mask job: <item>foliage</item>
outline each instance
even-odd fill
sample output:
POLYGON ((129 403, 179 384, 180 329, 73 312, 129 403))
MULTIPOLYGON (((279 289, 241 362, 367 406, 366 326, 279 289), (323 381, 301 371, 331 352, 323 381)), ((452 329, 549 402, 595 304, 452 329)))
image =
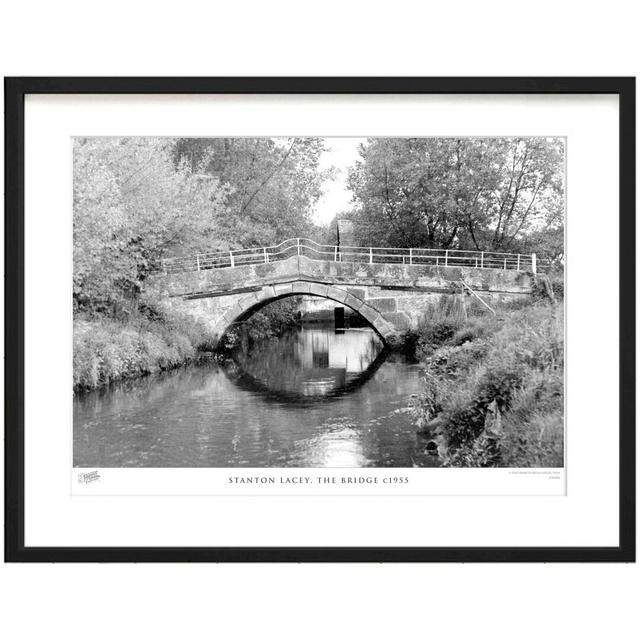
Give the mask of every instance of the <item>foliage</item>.
MULTIPOLYGON (((564 364, 562 306, 546 303, 537 303, 523 309, 500 309, 497 316, 475 316, 448 338, 435 344, 429 342, 433 334, 427 332, 422 339, 422 358, 425 365, 425 388, 416 405, 416 417, 420 431, 440 440, 447 466, 561 466, 563 462, 563 368, 564 364), (492 411, 500 414, 501 430, 499 434, 487 431, 488 414, 492 411)), ((459 319, 454 317, 449 320, 451 325, 459 324, 459 319)))
POLYGON ((299 322, 300 316, 298 309, 300 304, 299 296, 292 296, 272 302, 253 314, 240 325, 232 328, 223 336, 221 348, 225 350, 230 350, 242 345, 249 347, 262 340, 269 340, 279 337, 286 329, 294 326, 299 322))
MULTIPOLYGON (((164 257, 279 242, 287 237, 319 233, 309 219, 326 174, 318 170, 318 157, 322 150, 322 140, 297 138, 283 141, 268 138, 202 139, 121 138, 79 138, 74 140, 73 212, 74 258, 73 287, 74 313, 76 317, 75 386, 91 388, 111 380, 171 367, 191 358, 208 337, 191 333, 190 324, 176 325, 171 318, 145 310, 141 301, 146 278, 164 257)), ((291 317, 290 302, 257 313, 248 325, 249 336, 274 335, 291 317)))
POLYGON ((188 317, 154 318, 140 313, 129 317, 126 322, 110 318, 100 314, 84 314, 78 314, 74 321, 73 352, 74 390, 93 389, 116 380, 140 376, 176 367, 193 360, 212 348, 211 337, 205 327, 188 317))
POLYGON ((318 159, 323 148, 321 138, 295 138, 284 141, 268 138, 199 139, 124 138, 77 138, 74 145, 74 301, 77 307, 112 310, 136 298, 148 273, 165 256, 277 243, 288 237, 319 234, 310 217, 327 174, 318 169, 318 159))
POLYGON ((177 141, 174 151, 174 159, 178 165, 186 161, 193 171, 214 177, 223 184, 229 185, 231 191, 227 199, 227 214, 219 227, 219 234, 234 248, 275 244, 289 237, 316 237, 319 231, 310 219, 315 205, 322 193, 322 183, 332 174, 319 168, 319 159, 325 145, 322 138, 184 138, 177 141))
POLYGON ((565 287, 564 282, 564 270, 560 271, 552 272, 548 275, 550 281, 553 294, 556 300, 563 300, 564 298, 565 287))
POLYGON ((436 304, 428 308, 421 320, 417 331, 418 335, 417 345, 418 353, 424 356, 433 351, 438 346, 443 344, 452 339, 465 322, 467 315, 463 300, 458 296, 451 296, 447 295, 439 298, 436 304))
POLYGON ((211 250, 217 246, 217 224, 224 216, 224 201, 228 191, 215 179, 202 180, 182 164, 176 167, 171 158, 172 141, 167 139, 125 138, 79 138, 74 140, 73 218, 74 222, 74 302, 78 307, 109 308, 136 297, 147 274, 163 256, 183 251, 211 250))
POLYGON ((380 138, 368 140, 360 149, 361 159, 351 172, 349 182, 356 204, 350 216, 355 220, 360 242, 365 245, 465 249, 530 253, 536 251, 545 259, 559 261, 563 255, 563 167, 564 147, 561 139, 523 138, 460 139, 446 138, 380 138))

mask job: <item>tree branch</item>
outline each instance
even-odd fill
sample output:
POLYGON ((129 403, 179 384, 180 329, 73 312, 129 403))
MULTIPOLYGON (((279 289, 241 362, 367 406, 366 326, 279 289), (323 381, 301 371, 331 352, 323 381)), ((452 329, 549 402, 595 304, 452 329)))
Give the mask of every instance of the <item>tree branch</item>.
POLYGON ((284 163, 290 154, 297 139, 293 138, 290 146, 278 164, 274 168, 266 177, 250 197, 244 205, 240 208, 240 214, 244 213, 248 206, 262 189, 276 173, 284 163))

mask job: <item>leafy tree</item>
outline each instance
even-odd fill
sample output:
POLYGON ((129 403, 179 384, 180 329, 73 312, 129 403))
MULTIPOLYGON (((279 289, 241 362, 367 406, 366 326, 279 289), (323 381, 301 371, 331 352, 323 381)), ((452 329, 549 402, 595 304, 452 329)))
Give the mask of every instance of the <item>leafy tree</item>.
POLYGON ((319 230, 311 221, 311 215, 327 173, 319 170, 318 160, 323 148, 322 140, 315 138, 272 139, 268 138, 196 139, 125 138, 78 138, 74 145, 74 300, 77 307, 111 310, 135 299, 147 275, 163 257, 276 243, 293 236, 318 236, 319 230))
POLYGON ((352 214, 362 243, 383 246, 410 246, 505 251, 529 250, 535 237, 541 238, 542 230, 561 234, 563 222, 563 196, 562 167, 564 148, 561 140, 546 138, 497 138, 477 139, 421 138, 397 139, 370 139, 360 149, 361 159, 350 173, 349 184, 356 200, 352 214))
MULTIPOLYGON (((531 245, 531 239, 541 233, 563 228, 564 208, 563 169, 564 149, 562 141, 555 139, 529 138, 493 141, 495 152, 494 159, 498 161, 495 187, 491 192, 485 189, 478 200, 478 222, 487 227, 479 232, 483 246, 502 251, 517 251, 525 245, 531 245)), ((475 248, 479 248, 478 243, 474 241, 475 248)))
POLYGON ((74 301, 77 306, 110 307, 136 296, 145 277, 163 256, 175 253, 211 250, 220 245, 216 228, 225 215, 224 203, 228 190, 210 175, 205 178, 194 174, 183 162, 176 166, 172 159, 173 141, 168 139, 122 138, 79 138, 74 141, 74 176, 73 180, 74 264, 73 284, 74 301))
POLYGON ((319 233, 311 219, 315 204, 322 194, 322 184, 329 174, 319 169, 319 158, 324 148, 322 138, 184 138, 177 141, 174 151, 174 160, 179 164, 187 161, 192 171, 215 177, 230 188, 227 204, 227 214, 218 231, 233 247, 245 247, 255 245, 274 244, 290 237, 307 236, 319 233))

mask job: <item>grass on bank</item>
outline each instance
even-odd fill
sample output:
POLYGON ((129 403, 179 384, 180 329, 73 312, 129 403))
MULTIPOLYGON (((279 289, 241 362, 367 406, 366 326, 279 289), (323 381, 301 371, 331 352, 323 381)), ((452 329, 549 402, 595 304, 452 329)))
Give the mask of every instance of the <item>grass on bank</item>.
POLYGON ((220 345, 214 345, 214 338, 204 324, 186 315, 171 315, 145 307, 135 307, 126 314, 119 317, 96 312, 90 313, 77 312, 74 318, 74 354, 73 361, 74 379, 73 383, 74 391, 94 389, 118 380, 129 379, 175 368, 193 362, 218 349, 231 349, 247 341, 249 345, 261 339, 273 339, 298 321, 297 299, 285 299, 270 304, 254 314, 243 324, 227 331, 220 345))
POLYGON ((413 338, 415 352, 425 367, 425 389, 416 402, 415 409, 419 432, 436 442, 446 466, 558 467, 563 465, 564 404, 563 385, 564 353, 563 304, 541 300, 498 308, 496 316, 474 304, 463 304, 461 297, 451 297, 432 309, 413 338))
POLYGON ((73 352, 74 391, 93 389, 117 380, 136 377, 174 368, 193 361, 213 348, 212 337, 204 325, 187 316, 172 316, 136 312, 123 320, 97 314, 77 314, 74 319, 73 352))

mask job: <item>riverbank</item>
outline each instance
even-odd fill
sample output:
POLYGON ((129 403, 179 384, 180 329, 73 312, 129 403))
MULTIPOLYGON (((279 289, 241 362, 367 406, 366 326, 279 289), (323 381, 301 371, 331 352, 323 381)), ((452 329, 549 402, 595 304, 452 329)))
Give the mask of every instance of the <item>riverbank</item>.
POLYGON ((240 326, 226 333, 222 345, 216 345, 215 338, 205 325, 188 316, 167 314, 148 309, 133 308, 126 316, 118 318, 98 313, 77 313, 74 318, 73 353, 73 392, 95 389, 120 380, 136 378, 172 369, 211 358, 216 352, 234 348, 244 340, 251 344, 260 340, 277 338, 284 331, 298 322, 296 300, 283 300, 272 304, 255 314, 240 326))
POLYGON ((74 320, 73 349, 73 392, 98 388, 118 380, 129 379, 176 368, 211 356, 213 349, 212 337, 204 325, 188 317, 153 314, 145 315, 137 310, 124 319, 95 314, 77 314, 74 320))
POLYGON ((412 338, 415 355, 423 363, 425 374, 424 389, 415 402, 414 413, 419 433, 427 440, 426 446, 439 454, 445 466, 459 467, 490 466, 519 467, 559 467, 563 465, 564 417, 564 324, 562 303, 539 300, 514 308, 497 308, 495 314, 476 308, 465 310, 457 300, 437 307, 412 338))

